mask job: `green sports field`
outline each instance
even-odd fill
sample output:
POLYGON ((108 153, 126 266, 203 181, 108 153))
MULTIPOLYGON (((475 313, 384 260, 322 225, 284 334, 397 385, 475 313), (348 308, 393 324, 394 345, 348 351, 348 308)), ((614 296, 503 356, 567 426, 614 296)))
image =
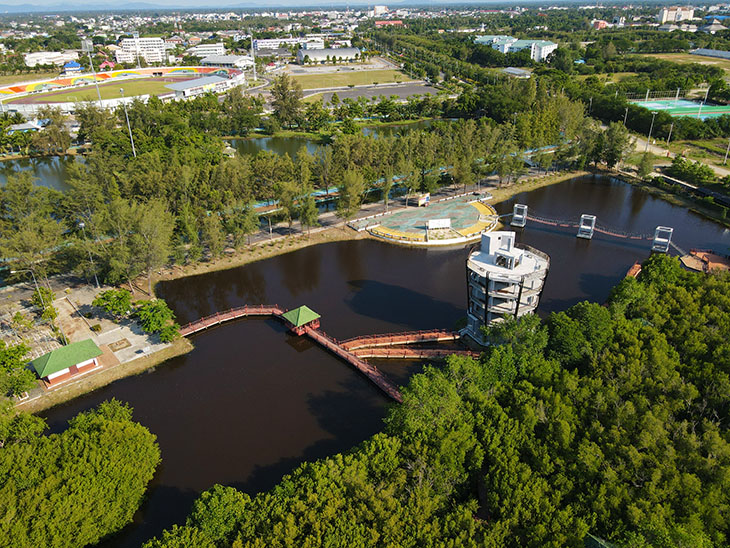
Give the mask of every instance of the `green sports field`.
MULTIPOLYGON (((165 86, 188 78, 176 77, 159 77, 157 78, 143 78, 131 80, 119 80, 112 82, 99 83, 99 88, 102 99, 120 98, 120 88, 124 88, 124 95, 128 97, 144 95, 162 95, 174 92, 165 86)), ((36 104, 51 103, 95 101, 98 97, 95 85, 86 86, 57 91, 51 91, 29 95, 12 100, 7 101, 8 104, 36 104)))
POLYGON ((380 70, 360 71, 356 69, 338 72, 318 74, 295 74, 291 77, 302 85, 302 89, 311 89, 335 87, 339 87, 353 85, 366 85, 378 83, 386 83, 410 81, 411 78, 396 70, 380 70))

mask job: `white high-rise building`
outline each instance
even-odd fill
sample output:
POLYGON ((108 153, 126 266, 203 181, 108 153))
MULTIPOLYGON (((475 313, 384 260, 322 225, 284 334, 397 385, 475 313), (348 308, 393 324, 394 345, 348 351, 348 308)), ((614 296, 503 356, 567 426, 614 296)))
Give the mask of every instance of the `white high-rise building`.
POLYGON ((685 7, 668 7, 662 8, 657 16, 657 20, 660 24, 677 22, 694 19, 694 8, 690 6, 685 7))
POLYGON ((119 44, 120 48, 115 53, 116 61, 120 63, 137 63, 138 59, 143 59, 148 63, 160 63, 166 61, 167 57, 165 51, 165 41, 161 38, 125 38, 119 44))
POLYGON ((515 232, 497 231, 481 235, 481 250, 472 252, 467 260, 467 287, 468 293, 467 324, 466 333, 480 344, 484 343, 482 328, 502 321, 506 315, 516 318, 533 313, 537 308, 549 268, 550 260, 547 254, 525 245, 515 243, 515 232))

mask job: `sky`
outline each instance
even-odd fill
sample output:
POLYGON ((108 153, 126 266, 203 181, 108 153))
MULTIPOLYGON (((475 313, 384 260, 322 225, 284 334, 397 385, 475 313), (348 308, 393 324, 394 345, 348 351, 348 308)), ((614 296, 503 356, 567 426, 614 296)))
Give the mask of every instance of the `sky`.
POLYGON ((383 3, 389 6, 418 5, 431 7, 440 5, 477 4, 491 4, 512 5, 533 3, 528 0, 520 2, 512 2, 501 0, 441 0, 437 2, 426 0, 404 0, 389 2, 383 0, 346 2, 348 0, 311 1, 311 3, 293 0, 132 0, 121 5, 117 2, 109 2, 102 0, 83 0, 71 2, 67 0, 32 0, 17 2, 10 0, 0 0, 0 12, 12 12, 35 11, 39 8, 68 11, 81 11, 85 9, 117 10, 124 9, 139 9, 145 6, 150 8, 189 9, 199 8, 204 9, 251 8, 277 9, 313 7, 324 9, 335 7, 349 6, 354 8, 383 3))

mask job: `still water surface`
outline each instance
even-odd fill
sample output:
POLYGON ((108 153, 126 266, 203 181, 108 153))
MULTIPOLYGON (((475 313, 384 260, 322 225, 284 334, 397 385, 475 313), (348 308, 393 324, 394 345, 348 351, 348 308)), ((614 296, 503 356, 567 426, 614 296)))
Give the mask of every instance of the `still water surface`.
MULTIPOLYGON (((290 336, 277 321, 251 319, 225 325, 194 337, 195 349, 187 355, 170 360, 153 371, 122 380, 44 413, 53 431, 62 430, 70 417, 112 397, 131 403, 137 419, 158 437, 163 461, 149 489, 149 496, 132 525, 102 546, 138 547, 142 542, 184 518, 197 494, 216 483, 234 486, 252 494, 272 487, 299 463, 346 450, 380 430, 388 402, 368 381, 308 340, 290 336)), ((322 328, 337 338, 407 329, 450 328, 465 315, 465 249, 431 250, 401 248, 369 239, 320 245, 237 268, 160 284, 158 293, 175 309, 180 324, 229 307, 250 303, 276 303, 287 308, 305 303, 322 315, 322 328)), ((526 193, 496 207, 501 212, 511 211, 513 201, 524 203, 543 216, 575 219, 582 213, 597 214, 601 223, 638 232, 651 232, 658 223, 675 227, 675 241, 682 247, 728 248, 730 233, 719 226, 623 183, 586 177, 526 193)), ((648 257, 650 242, 637 243, 596 235, 592 241, 577 240, 573 231, 532 224, 518 238, 552 255, 551 267, 539 313, 561 310, 584 299, 602 302, 633 262, 648 257)), ((376 364, 402 384, 419 365, 395 361, 376 364)))

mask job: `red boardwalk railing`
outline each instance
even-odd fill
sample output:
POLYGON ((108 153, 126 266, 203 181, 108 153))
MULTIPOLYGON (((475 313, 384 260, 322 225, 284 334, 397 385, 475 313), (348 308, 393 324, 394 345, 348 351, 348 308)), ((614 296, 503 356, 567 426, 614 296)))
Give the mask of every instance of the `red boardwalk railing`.
POLYGON ((446 330, 429 330, 427 331, 416 331, 384 334, 368 335, 356 337, 339 342, 340 346, 348 350, 352 350, 371 347, 404 345, 428 342, 452 341, 459 340, 460 336, 458 332, 446 330))
POLYGON ((361 348, 353 350, 352 353, 360 358, 380 358, 403 359, 438 358, 444 358, 452 354, 463 355, 478 358, 480 353, 462 349, 432 348, 387 348, 372 347, 368 348, 361 348))
POLYGON ((402 397, 396 386, 382 373, 374 366, 366 362, 352 353, 346 350, 333 339, 329 337, 321 331, 307 327, 306 330, 307 335, 322 346, 352 365, 367 377, 392 399, 400 403, 402 402, 402 397))
POLYGON ((252 306, 246 305, 242 307, 233 308, 223 312, 219 312, 187 324, 180 329, 181 336, 185 337, 222 323, 245 317, 254 316, 272 316, 279 317, 285 312, 276 305, 256 305, 252 306))

